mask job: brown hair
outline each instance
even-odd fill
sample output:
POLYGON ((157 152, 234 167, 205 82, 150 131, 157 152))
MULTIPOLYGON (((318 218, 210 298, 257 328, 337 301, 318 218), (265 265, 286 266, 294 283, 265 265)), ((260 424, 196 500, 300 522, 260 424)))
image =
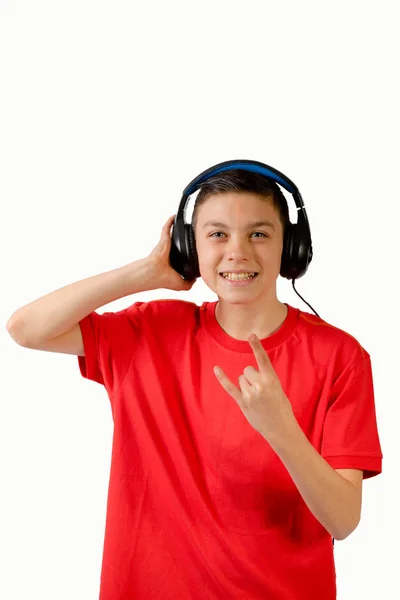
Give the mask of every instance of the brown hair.
POLYGON ((288 223, 290 222, 287 202, 285 197, 277 184, 273 181, 265 176, 260 174, 239 169, 232 169, 213 176, 200 186, 200 190, 196 199, 191 220, 193 229, 195 231, 197 223, 199 207, 212 195, 232 191, 241 192, 239 191, 249 192, 257 194, 262 198, 271 201, 274 207, 279 214, 280 219, 284 232, 288 223))

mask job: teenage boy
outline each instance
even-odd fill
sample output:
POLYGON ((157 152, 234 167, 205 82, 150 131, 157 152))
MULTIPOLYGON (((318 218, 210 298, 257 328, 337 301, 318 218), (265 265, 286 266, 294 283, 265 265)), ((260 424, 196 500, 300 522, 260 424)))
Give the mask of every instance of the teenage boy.
POLYGON ((172 215, 165 223, 158 244, 146 258, 61 288, 17 310, 7 327, 16 342, 28 348, 77 355, 82 376, 104 386, 111 402, 114 430, 101 581, 100 600, 212 600, 240 599, 265 600, 334 600, 337 594, 332 539, 345 540, 360 523, 363 480, 381 473, 382 457, 376 421, 370 356, 354 337, 317 317, 278 300, 276 284, 280 271, 285 228, 290 224, 287 205, 277 186, 263 175, 233 169, 212 177, 203 185, 196 201, 192 222, 201 277, 219 300, 198 305, 179 299, 136 302, 122 311, 97 314, 96 309, 130 294, 162 288, 188 292, 195 282, 184 280, 170 265, 172 215))

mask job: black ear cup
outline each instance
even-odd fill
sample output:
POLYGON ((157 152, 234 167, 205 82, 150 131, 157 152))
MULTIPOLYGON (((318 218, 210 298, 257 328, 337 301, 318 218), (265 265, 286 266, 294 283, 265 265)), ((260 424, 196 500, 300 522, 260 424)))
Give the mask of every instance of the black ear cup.
POLYGON ((284 235, 283 246, 280 275, 285 278, 292 280, 297 279, 304 275, 312 258, 312 250, 311 241, 308 230, 300 220, 295 224, 291 223, 287 225, 284 235))
POLYGON ((200 277, 199 265, 194 232, 193 228, 191 224, 185 224, 186 229, 187 240, 189 249, 189 260, 188 262, 190 270, 188 280, 200 277))
POLYGON ((200 276, 194 233, 192 225, 184 222, 176 216, 172 231, 171 240, 170 261, 171 267, 187 280, 191 280, 200 276))
POLYGON ((285 278, 291 278, 290 275, 293 270, 293 241, 295 233, 294 230, 294 226, 292 223, 288 223, 285 229, 283 241, 283 247, 281 260, 281 264, 280 275, 285 278))

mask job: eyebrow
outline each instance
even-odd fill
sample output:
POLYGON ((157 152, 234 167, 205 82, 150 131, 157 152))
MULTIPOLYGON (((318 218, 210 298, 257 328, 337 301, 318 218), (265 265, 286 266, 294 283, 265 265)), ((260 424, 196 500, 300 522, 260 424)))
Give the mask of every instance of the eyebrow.
MULTIPOLYGON (((257 227, 266 226, 275 229, 275 227, 273 223, 267 220, 261 220, 263 221, 258 221, 251 223, 250 222, 247 226, 248 229, 255 227, 257 227)), ((214 227, 219 227, 224 228, 230 230, 229 226, 223 223, 214 221, 206 221, 203 226, 203 230, 204 229, 209 226, 214 227)))

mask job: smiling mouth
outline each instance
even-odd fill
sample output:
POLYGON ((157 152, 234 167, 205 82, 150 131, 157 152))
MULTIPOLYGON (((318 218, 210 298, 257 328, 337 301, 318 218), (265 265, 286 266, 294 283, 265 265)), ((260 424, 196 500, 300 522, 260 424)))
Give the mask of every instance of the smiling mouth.
POLYGON ((223 277, 225 276, 221 273, 218 275, 225 280, 228 281, 234 282, 238 282, 249 281, 255 279, 258 275, 258 273, 254 273, 251 277, 237 278, 231 279, 227 277, 223 277))

